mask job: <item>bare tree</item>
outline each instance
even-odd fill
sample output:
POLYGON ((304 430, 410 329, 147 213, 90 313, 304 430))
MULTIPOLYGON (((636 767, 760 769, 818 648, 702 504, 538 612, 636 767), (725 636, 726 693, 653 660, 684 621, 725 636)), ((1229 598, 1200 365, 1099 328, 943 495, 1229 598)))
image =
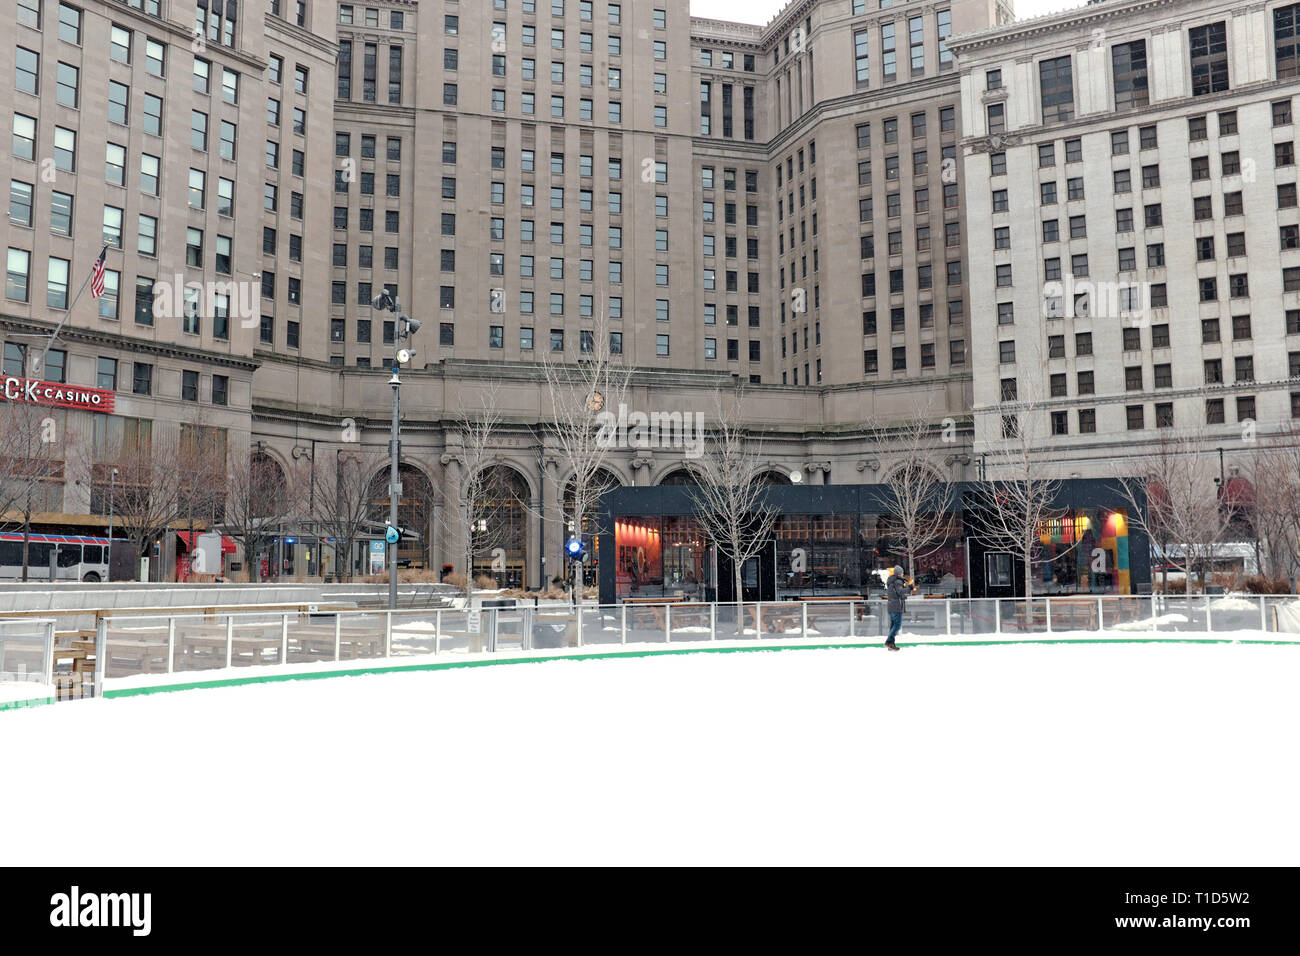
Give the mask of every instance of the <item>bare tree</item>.
POLYGON ((352 579, 355 547, 374 517, 374 502, 385 494, 387 472, 380 473, 389 460, 387 450, 359 447, 338 449, 333 463, 317 463, 312 480, 315 486, 310 497, 312 518, 324 535, 335 539, 336 574, 342 579, 352 579))
MULTIPOLYGON (((177 463, 180 459, 179 443, 174 434, 150 432, 112 440, 96 456, 99 460, 91 464, 92 483, 99 483, 110 468, 116 468, 115 516, 124 535, 135 544, 137 556, 149 556, 151 545, 161 539, 179 517, 180 505, 177 463)), ((156 567, 152 573, 161 573, 156 567)))
POLYGON ((1204 569, 1211 563, 1216 547, 1223 541, 1231 519, 1231 512, 1220 504, 1218 482, 1218 467, 1212 456, 1205 453, 1208 444, 1203 429, 1177 436, 1161 435, 1148 454, 1119 466, 1127 475, 1118 475, 1123 497, 1130 513, 1129 520, 1143 531, 1159 547, 1165 567, 1161 589, 1167 590, 1169 565, 1185 572, 1189 591, 1193 570, 1201 569, 1201 586, 1206 584, 1204 569), (1182 548, 1182 561, 1174 559, 1174 549, 1182 548))
POLYGON ((181 423, 176 466, 178 518, 185 523, 188 549, 193 556, 196 546, 196 534, 200 526, 210 530, 222 516, 227 490, 227 430, 208 425, 205 410, 201 407, 181 423))
POLYGON ((514 507, 527 508, 528 502, 519 500, 500 455, 499 441, 502 418, 497 406, 497 388, 491 384, 480 391, 478 407, 461 409, 456 429, 459 445, 449 447, 447 465, 455 464, 455 473, 449 482, 448 499, 441 513, 445 532, 459 547, 463 563, 467 599, 473 596, 475 557, 485 556, 509 543, 509 514, 514 507))
POLYGON ((983 483, 979 497, 982 535, 990 545, 1016 553, 1023 562, 1024 597, 1033 597, 1034 565, 1042 563, 1037 557, 1041 530, 1047 522, 1065 513, 1055 505, 1061 486, 1042 441, 1048 416, 1033 393, 1024 396, 1004 390, 999 421, 1000 438, 986 438, 988 479, 983 483))
POLYGON ((69 445, 65 438, 66 413, 62 410, 16 403, 5 403, 0 418, 0 528, 23 533, 21 580, 29 579, 30 540, 34 515, 52 510, 51 497, 61 493, 66 470, 66 459, 69 445))
POLYGON ((1300 566, 1300 433, 1285 425, 1282 432, 1257 448, 1251 458, 1250 475, 1255 494, 1253 522, 1262 547, 1268 574, 1274 579, 1286 577, 1293 585, 1300 566))
POLYGON ((718 391, 714 399, 715 421, 711 436, 698 459, 687 459, 687 467, 696 479, 696 484, 689 486, 689 493, 696 507, 698 520, 707 537, 712 540, 718 550, 732 560, 737 611, 737 634, 743 630, 743 600, 742 573, 744 564, 757 555, 770 540, 778 512, 766 500, 766 482, 762 479, 767 466, 762 457, 761 441, 753 438, 740 426, 742 391, 738 389, 728 400, 718 391))
MULTIPOLYGON (((616 353, 612 345, 608 320, 603 306, 595 318, 592 330, 580 332, 578 361, 574 364, 554 360, 549 352, 543 352, 542 370, 551 408, 547 431, 555 449, 561 472, 569 474, 560 498, 568 497, 572 511, 567 516, 562 506, 556 520, 572 519, 575 536, 582 537, 586 520, 595 516, 597 501, 616 484, 605 465, 616 446, 611 428, 602 427, 626 402, 632 368, 622 361, 621 347, 616 353)), ((575 603, 582 604, 582 590, 575 591, 575 603)))
POLYGON ((257 556, 278 533, 285 520, 295 515, 301 504, 291 490, 298 485, 287 480, 279 465, 267 455, 255 453, 245 458, 239 456, 231 463, 224 515, 223 530, 241 544, 249 582, 257 580, 256 567, 257 556))
POLYGON ((930 460, 934 450, 934 436, 941 428, 934 427, 925 407, 916 407, 908 418, 891 427, 876 427, 871 430, 872 441, 880 453, 898 459, 899 463, 887 470, 882 481, 888 495, 888 513, 902 541, 908 562, 908 580, 915 580, 918 562, 941 549, 951 535, 954 486, 942 476, 941 469, 930 460))

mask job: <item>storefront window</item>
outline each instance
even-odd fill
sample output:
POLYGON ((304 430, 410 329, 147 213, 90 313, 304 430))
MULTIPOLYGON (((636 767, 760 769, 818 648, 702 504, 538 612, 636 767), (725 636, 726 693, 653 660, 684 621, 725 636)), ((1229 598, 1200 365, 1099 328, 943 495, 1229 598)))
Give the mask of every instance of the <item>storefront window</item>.
POLYGON ((661 518, 629 516, 615 521, 616 567, 616 592, 618 599, 664 596, 661 518))
POLYGON ((713 596, 712 555, 697 521, 689 516, 650 517, 630 516, 616 520, 615 527, 616 592, 618 600, 629 598, 677 597, 689 600, 702 600, 713 596))
POLYGON ((1044 522, 1039 527, 1039 553, 1035 555, 1035 577, 1039 584, 1035 591, 1046 594, 1132 594, 1130 575, 1128 518, 1125 510, 1079 508, 1044 522))

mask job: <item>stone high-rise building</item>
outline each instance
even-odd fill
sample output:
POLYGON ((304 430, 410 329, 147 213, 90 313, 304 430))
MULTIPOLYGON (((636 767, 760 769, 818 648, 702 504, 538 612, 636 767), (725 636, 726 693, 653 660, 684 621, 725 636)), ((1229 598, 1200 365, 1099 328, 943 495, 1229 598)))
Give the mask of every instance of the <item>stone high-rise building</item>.
POLYGON ((987 251, 969 277, 973 306, 975 451, 997 446, 1013 415, 1040 440, 1044 453, 1086 476, 1110 475, 1165 436, 1205 435, 1226 453, 1228 470, 1262 438, 1300 419, 1300 213, 1297 209, 1295 98, 1300 89, 1300 3, 1242 3, 1225 0, 1108 0, 1062 13, 976 32, 954 43, 961 62, 966 216, 972 243, 987 251))
MULTIPOLYGON (((747 383, 746 412, 777 472, 803 471, 810 482, 874 482, 890 464, 865 431, 922 408, 937 421, 952 417, 960 440, 935 452, 953 479, 968 477, 973 309, 971 235, 962 216, 961 93, 949 38, 1011 19, 999 0, 904 4, 833 0, 792 3, 765 27, 691 19, 687 1, 528 0, 338 3, 329 0, 17 0, 0 22, 12 37, 2 75, 14 78, 10 220, 0 223, 10 253, 3 326, 7 371, 39 377, 20 348, 54 329, 108 235, 111 299, 81 298, 59 337, 67 381, 115 389, 115 413, 169 428, 189 419, 227 430, 231 455, 266 454, 284 467, 328 468, 351 448, 386 445, 393 316, 370 305, 388 287, 423 325, 403 374, 405 506, 425 515, 417 500, 456 494, 457 416, 496 382, 509 428, 501 454, 530 508, 509 562, 530 585, 559 561, 564 470, 541 427, 546 402, 537 367, 542 352, 577 362, 598 324, 637 371, 630 399, 643 411, 704 409, 716 387, 747 383), (157 291, 177 278, 205 284, 197 302, 157 291)), ((680 467, 680 451, 615 453, 609 468, 623 484, 658 484, 680 467)), ((452 564, 458 549, 431 519, 414 561, 452 564)), ((84 516, 91 504, 69 476, 59 511, 84 516)))

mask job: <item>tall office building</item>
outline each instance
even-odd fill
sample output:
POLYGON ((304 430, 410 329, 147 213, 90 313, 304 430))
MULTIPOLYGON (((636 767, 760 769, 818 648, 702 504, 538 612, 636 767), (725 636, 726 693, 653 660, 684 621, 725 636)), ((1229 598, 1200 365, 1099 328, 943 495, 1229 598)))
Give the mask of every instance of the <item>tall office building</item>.
POLYGON ((967 221, 973 243, 990 250, 970 275, 974 322, 976 453, 998 446, 1006 429, 1031 428, 1046 455, 1085 475, 1109 475, 1165 437, 1204 433, 1225 451, 1229 468, 1261 438, 1300 418, 1300 215, 1297 211, 1295 97, 1300 88, 1300 4, 1277 2, 1244 5, 1226 0, 1109 1, 969 35, 953 44, 961 62, 967 221))

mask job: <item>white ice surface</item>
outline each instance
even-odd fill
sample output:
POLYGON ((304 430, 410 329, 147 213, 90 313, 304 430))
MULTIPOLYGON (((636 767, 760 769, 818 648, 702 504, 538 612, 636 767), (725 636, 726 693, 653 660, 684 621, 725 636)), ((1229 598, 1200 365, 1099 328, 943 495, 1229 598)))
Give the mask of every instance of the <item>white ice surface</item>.
POLYGON ((0 818, 25 821, 5 832, 7 865, 482 864, 760 864, 1293 865, 1300 854, 1294 729, 1300 716, 1300 647, 1267 645, 1103 644, 792 651, 559 662, 284 683, 80 702, 0 714, 0 740, 10 766, 26 768, 22 785, 0 788, 0 818), (51 826, 73 818, 88 823, 77 840, 50 840, 51 826), (71 747, 77 752, 76 785, 55 773, 71 747))

